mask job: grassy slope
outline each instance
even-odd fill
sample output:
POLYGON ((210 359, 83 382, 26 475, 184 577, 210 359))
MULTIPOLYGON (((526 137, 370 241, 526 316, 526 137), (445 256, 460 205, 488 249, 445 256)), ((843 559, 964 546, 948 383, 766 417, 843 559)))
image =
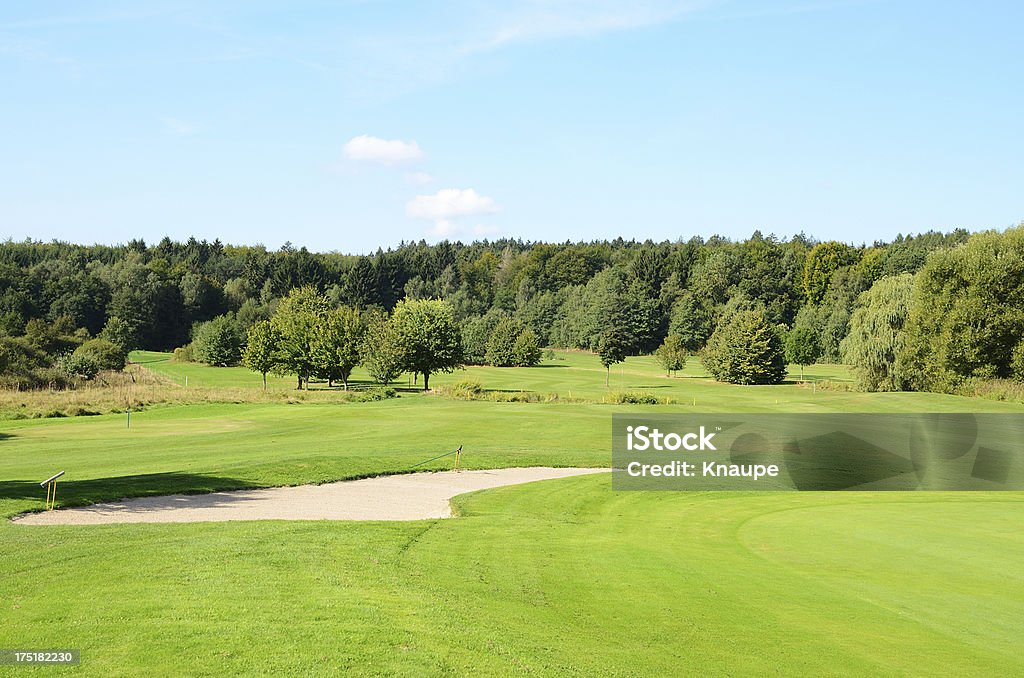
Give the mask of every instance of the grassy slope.
MULTIPOLYGON (((34 528, 0 523, 0 647, 82 647, 88 675, 186 673, 217 675, 240 673, 328 674, 342 668, 385 674, 538 672, 547 674, 757 672, 771 665, 787 673, 1020 673, 1024 666, 1015 645, 1024 632, 1024 583, 1016 565, 1024 554, 1022 494, 611 494, 604 478, 580 478, 492 491, 460 499, 461 520, 400 523, 261 523, 34 528)), ((607 464, 610 412, 627 410, 694 411, 692 406, 657 407, 469 402, 411 395, 383 403, 205 405, 160 408, 134 415, 131 431, 120 416, 4 423, 0 440, 0 516, 40 506, 38 482, 55 470, 69 470, 61 501, 80 502, 127 495, 315 481, 399 469, 463 443, 471 466, 607 464)), ((698 393, 698 410, 869 411, 1021 411, 1020 406, 930 394, 817 393, 792 385, 764 389, 724 386, 696 378, 667 380, 640 359, 623 366, 623 387, 667 383, 679 400, 698 393)), ((489 387, 601 392, 604 377, 592 356, 568 355, 570 367, 523 370, 473 369, 471 374, 489 387)), ((188 368, 215 379, 252 379, 252 374, 154 362, 156 369, 188 368)))
MULTIPOLYGON (((685 371, 672 378, 667 377, 651 356, 632 357, 612 369, 610 389, 617 390, 643 391, 673 398, 684 411, 833 411, 1024 411, 1024 405, 930 393, 905 393, 873 394, 815 389, 808 383, 797 383, 798 368, 791 369, 790 380, 779 386, 736 386, 717 382, 711 379, 696 358, 691 358, 685 371)), ((559 352, 557 359, 533 368, 503 368, 471 366, 453 373, 433 375, 430 384, 438 386, 468 379, 479 381, 487 389, 510 391, 530 391, 598 401, 607 393, 604 370, 595 355, 579 352, 559 352)), ((133 360, 181 385, 189 378, 189 387, 262 388, 261 376, 242 367, 216 368, 194 363, 173 363, 168 353, 134 352, 133 360)), ((840 365, 816 365, 806 368, 805 377, 809 380, 850 381, 849 369, 840 365)), ((294 393, 295 382, 291 377, 270 377, 268 389, 294 393)), ((369 377, 361 370, 355 370, 353 382, 369 385, 369 377)), ((412 393, 412 386, 407 375, 396 385, 412 393)), ((326 383, 315 383, 311 388, 315 391, 326 389, 326 383)))

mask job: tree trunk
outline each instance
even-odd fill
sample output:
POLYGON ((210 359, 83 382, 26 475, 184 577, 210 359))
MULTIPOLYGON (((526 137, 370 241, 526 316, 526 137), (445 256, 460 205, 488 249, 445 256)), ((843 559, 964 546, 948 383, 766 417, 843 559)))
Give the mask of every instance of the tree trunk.
POLYGON ((263 374, 262 372, 263 382, 263 390, 266 391, 267 389, 267 374, 265 371, 263 374))
POLYGON ((610 386, 609 385, 610 375, 610 366, 606 368, 606 387, 610 386))
POLYGON ((328 380, 328 385, 329 389, 333 387, 333 378, 329 377, 328 380))
POLYGON ((425 372, 423 373, 424 379, 424 391, 428 391, 428 385, 430 373, 429 372, 425 372))
POLYGON ((802 383, 804 380, 804 367, 801 363, 800 368, 800 377, 802 383))
POLYGON ((347 391, 348 389, 348 380, 347 382, 348 377, 344 375, 343 380, 343 390, 347 391))
POLYGON ((297 386, 297 390, 301 390, 302 388, 303 380, 301 376, 297 376, 297 381, 298 379, 297 386))

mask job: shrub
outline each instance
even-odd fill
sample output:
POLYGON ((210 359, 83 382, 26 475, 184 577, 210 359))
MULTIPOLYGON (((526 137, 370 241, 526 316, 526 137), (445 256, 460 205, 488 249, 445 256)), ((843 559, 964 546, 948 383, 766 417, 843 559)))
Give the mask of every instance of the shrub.
POLYGON ((397 391, 391 387, 382 386, 370 388, 360 392, 355 392, 350 399, 353 402, 375 402, 398 397, 397 391))
POLYGON ((453 384, 441 387, 440 392, 445 395, 456 398, 471 399, 479 396, 484 393, 484 389, 480 382, 472 380, 461 380, 453 384))
POLYGON ((606 394, 602 402, 609 404, 641 404, 654 405, 673 404, 674 400, 667 397, 661 397, 648 392, 624 391, 626 392, 611 392, 606 394))
POLYGON ((127 361, 127 351, 122 347, 102 338, 96 338, 87 341, 75 350, 74 354, 88 356, 95 360, 100 370, 123 370, 127 361))
POLYGON ((191 344, 187 344, 187 345, 174 349, 173 356, 174 362, 187 363, 194 362, 195 360, 193 349, 191 344))
POLYGON ((55 367, 69 379, 79 379, 90 380, 95 378, 100 368, 98 363, 91 355, 85 354, 80 354, 76 353, 64 354, 56 359, 55 367))
POLYGON ((1015 402, 1024 402, 1024 384, 1016 380, 969 378, 959 383, 953 392, 958 395, 969 397, 977 397, 991 400, 1015 402))

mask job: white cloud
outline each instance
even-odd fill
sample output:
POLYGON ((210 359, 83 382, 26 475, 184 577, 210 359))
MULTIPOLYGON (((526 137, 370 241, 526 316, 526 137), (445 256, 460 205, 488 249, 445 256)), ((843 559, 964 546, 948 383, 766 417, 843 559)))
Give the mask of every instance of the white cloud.
POLYGON ((479 195, 473 188, 467 189, 443 189, 432 195, 418 195, 406 205, 406 212, 409 217, 438 220, 491 213, 498 211, 498 207, 492 198, 479 195))
POLYGON ((415 141, 407 142, 400 140, 388 140, 364 134, 350 139, 345 145, 343 151, 345 156, 351 160, 373 162, 388 165, 402 164, 415 161, 424 157, 423 152, 415 141))
POLYGON ((500 209, 492 198, 478 194, 473 188, 467 189, 443 189, 432 195, 418 195, 406 205, 406 214, 411 218, 431 220, 435 223, 431 233, 440 237, 451 237, 462 230, 455 221, 460 218, 495 213, 500 209))

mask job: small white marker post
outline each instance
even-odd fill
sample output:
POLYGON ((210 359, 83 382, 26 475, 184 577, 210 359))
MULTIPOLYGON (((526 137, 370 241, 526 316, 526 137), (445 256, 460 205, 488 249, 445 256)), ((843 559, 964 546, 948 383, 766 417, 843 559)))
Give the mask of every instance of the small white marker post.
POLYGON ((131 421, 131 410, 129 406, 127 409, 127 424, 126 428, 130 429, 131 421))

